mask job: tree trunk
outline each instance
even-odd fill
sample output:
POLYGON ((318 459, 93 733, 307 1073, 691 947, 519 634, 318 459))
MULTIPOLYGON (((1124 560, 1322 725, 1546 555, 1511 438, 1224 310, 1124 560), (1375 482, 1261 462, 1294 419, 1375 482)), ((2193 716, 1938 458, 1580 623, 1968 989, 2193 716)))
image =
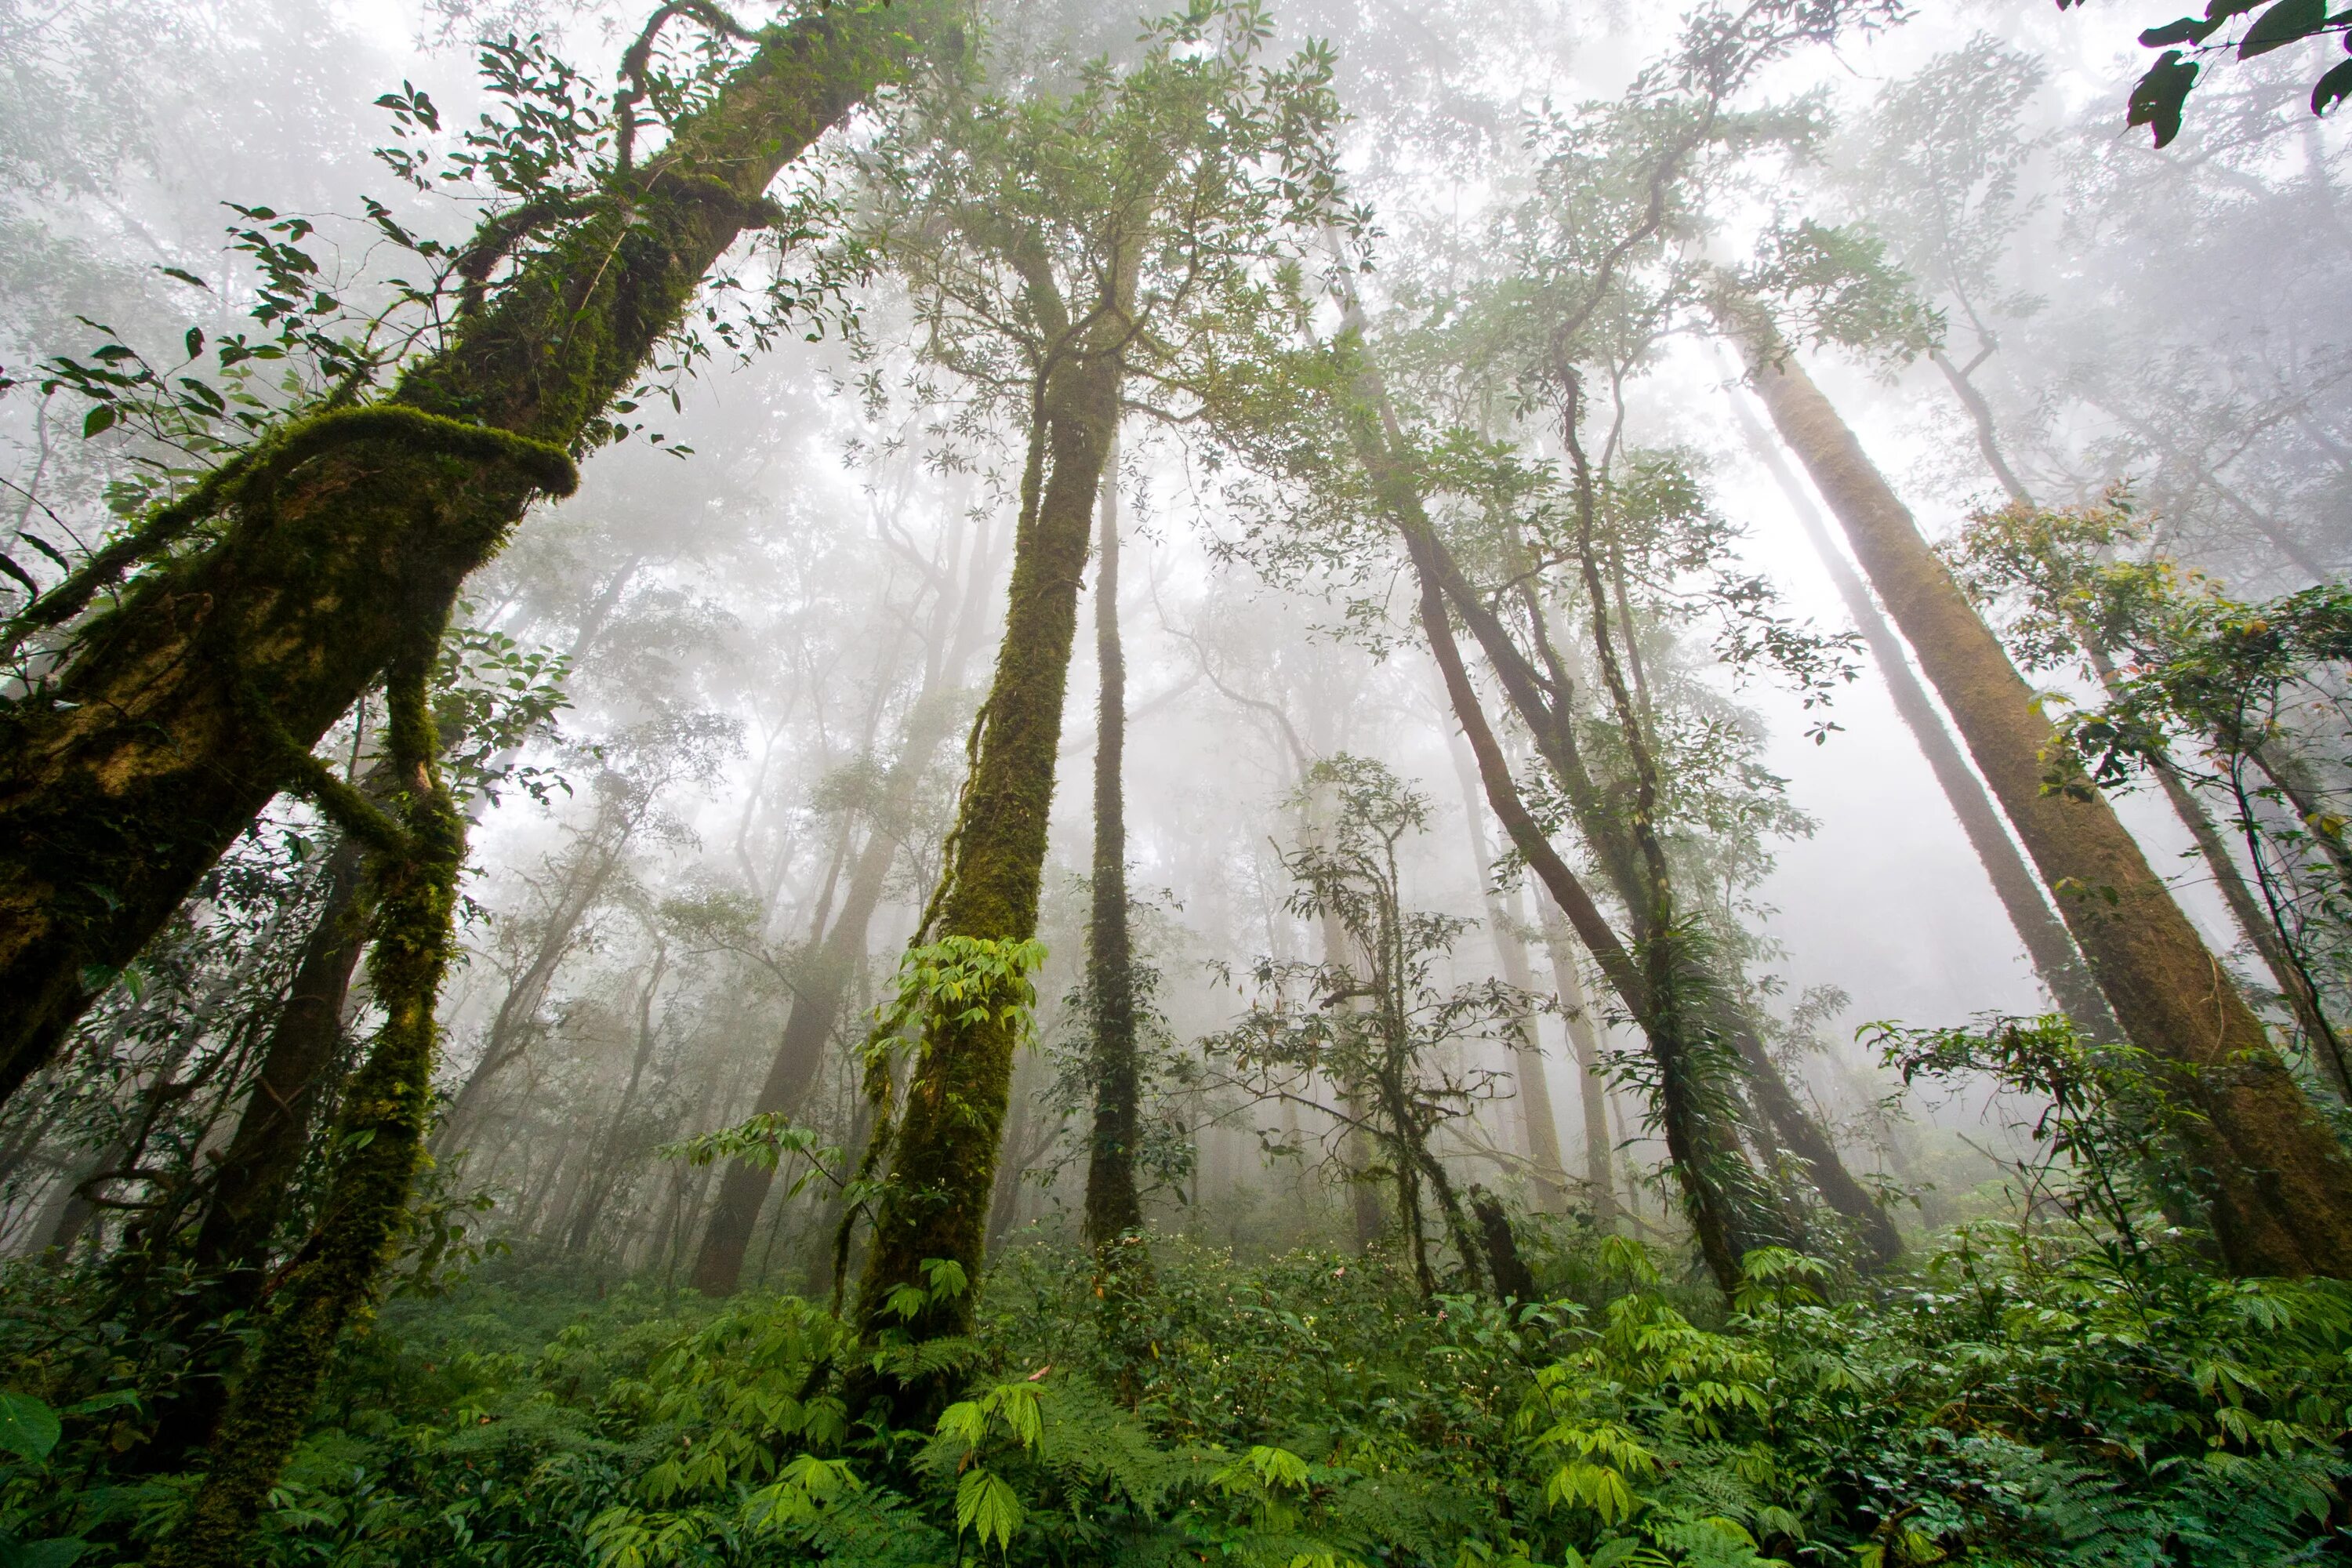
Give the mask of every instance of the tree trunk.
POLYGON ((2201 1121, 2179 1130, 2191 1147, 2225 1258, 2240 1274, 2352 1274, 2352 1164, 2308 1104, 2261 1026, 2105 799, 2074 767, 2057 788, 2044 789, 2054 734, 2028 687, 1833 409, 1793 360, 1758 354, 1757 384, 1775 424, 1843 524, 1857 558, 1952 715, 1978 765, 2042 873, 2132 1044, 2179 1068, 2174 1087, 2201 1121))
POLYGON ((208 1452, 208 1472, 173 1533, 154 1560, 158 1568, 234 1568, 251 1560, 247 1538, 302 1432, 345 1325, 366 1310, 382 1267, 396 1243, 430 1113, 436 1001, 451 950, 457 880, 464 856, 464 824, 433 763, 438 746, 425 702, 425 683, 442 625, 411 629, 413 643, 390 674, 388 742, 397 769, 404 845, 382 854, 374 878, 380 895, 371 980, 386 1018, 365 1060, 347 1087, 338 1124, 334 1162, 318 1225, 267 1303, 258 1344, 208 1452))
POLYGON ((1821 516, 1739 392, 1732 395, 1734 411, 1751 449, 1771 474, 1867 646, 1899 716, 1928 765, 2045 987, 2076 1026, 2101 1038, 2120 1039, 2121 1029, 1979 780, 1961 754, 1867 588, 1833 542, 1821 516))
MULTIPOLYGON (((1524 1013, 1513 1020, 1512 1051, 1515 1079, 1538 1202, 1546 1212, 1559 1212, 1564 1200, 1564 1172, 1556 1118, 1533 1015, 1524 1013)), ((1506 983, 1529 995, 1536 990, 1532 970, 1518 922, 1495 886, 1495 870, 1483 825, 1485 804, 1479 787, 1475 763, 1456 739, 1450 747, 1459 783, 1473 864, 1479 879, 1490 937, 1506 983)))
POLYGON ((1547 912, 1542 927, 1571 1052, 1578 1068, 1584 1145, 1585 1184, 1599 1230, 1614 1230, 1618 1206, 1612 1154, 1615 1147, 1608 1124, 1608 1082, 1600 1059, 1599 1045, 1569 930, 1558 906, 1546 896, 1547 912))
MULTIPOLYGON (((1095 509, 1118 416, 1121 371, 1116 331, 1074 344, 1048 374, 1023 488, 1025 517, 1017 533, 1004 629, 938 903, 937 934, 1003 942, 1034 939, 1078 595, 1095 509)), ((923 1023, 923 1039, 892 1142, 892 1169, 881 1198, 856 1310, 860 1331, 870 1344, 901 1330, 918 1342, 970 1331, 972 1292, 931 1295, 923 1310, 901 1322, 885 1305, 900 1287, 926 1287, 925 1261, 954 1261, 976 1285, 984 1258, 987 1214, 999 1156, 1019 1023, 1000 1005, 973 1022, 940 1010, 923 1023)), ((862 1362, 849 1389, 854 1411, 878 1394, 888 1400, 899 1426, 928 1415, 949 1391, 940 1377, 902 1380, 862 1362)), ((1104 310, 1105 319, 1126 320, 1124 299, 1104 310)))
POLYGON ((414 366, 385 403, 299 419, 153 524, 184 535, 209 523, 218 539, 142 575, 113 609, 81 625, 54 686, 0 712, 0 1100, 45 1062, 93 994, 90 975, 127 964, 420 624, 440 623, 466 575, 498 552, 533 494, 569 489, 575 476, 565 456, 677 321, 709 268, 758 215, 776 173, 882 80, 903 70, 945 24, 938 0, 822 10, 775 30, 641 172, 532 259, 440 352, 414 366))
POLYGON ((1087 993, 1091 1011, 1094 1102, 1084 1213, 1084 1239, 1097 1255, 1142 1225, 1135 1162, 1139 1089, 1127 877, 1122 773, 1125 731, 1125 670, 1118 607, 1119 557, 1117 450, 1114 439, 1102 493, 1096 610, 1097 646, 1100 679, 1094 783, 1094 840, 1087 993))

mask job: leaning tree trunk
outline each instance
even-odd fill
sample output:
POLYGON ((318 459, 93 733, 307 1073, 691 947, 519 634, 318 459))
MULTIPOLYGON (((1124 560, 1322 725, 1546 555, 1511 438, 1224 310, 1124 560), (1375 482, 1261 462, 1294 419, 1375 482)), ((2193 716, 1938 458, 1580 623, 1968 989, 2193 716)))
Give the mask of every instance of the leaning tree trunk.
MULTIPOLYGON (((1081 575, 1087 557, 1093 516, 1118 419, 1121 375, 1117 333, 1105 325, 1103 341, 1076 342, 1049 373, 1023 488, 1024 517, 1017 532, 1004 630, 943 878, 933 935, 1008 943, 1034 939, 1081 575)), ((984 1256, 988 1214, 1021 1022, 1006 997, 973 1016, 940 1008, 922 1022, 922 1038, 898 1124, 889 1131, 891 1166, 874 1226, 856 1314, 863 1338, 877 1346, 901 1333, 917 1342, 968 1332, 972 1321, 972 1293, 932 1291, 910 1319, 889 1310, 894 1291, 927 1287, 926 1261, 951 1261, 976 1283, 984 1256)), ((923 1420, 949 1392, 940 1377, 887 1372, 865 1360, 850 1380, 853 1410, 882 1397, 899 1426, 923 1420)))
MULTIPOLYGON (((1084 1209, 1084 1237, 1108 1270, 1107 1251, 1142 1226, 1135 1159, 1139 1122, 1139 1079, 1127 875, 1122 771, 1125 736, 1125 668, 1118 607, 1119 556, 1117 454, 1114 442, 1102 490, 1096 610, 1097 644, 1100 679, 1094 779, 1094 838, 1087 994, 1091 1017, 1094 1103, 1084 1209)), ((1130 1274, 1135 1265, 1128 1259, 1118 1266, 1120 1276, 1130 1274)))
POLYGON ((440 619, 467 574, 495 554, 535 493, 569 491, 575 476, 568 457, 612 398, 634 382, 719 256, 766 213, 763 192, 780 170, 881 81, 902 71, 944 23, 944 0, 825 9, 769 32, 707 106, 680 123, 671 142, 535 257, 439 353, 415 365, 384 403, 302 417, 144 524, 132 543, 51 595, 20 626, 63 624, 133 556, 208 531, 215 541, 153 567, 125 591, 119 606, 77 627, 58 680, 0 713, 0 1100, 44 1063, 92 995, 93 978, 128 963, 269 798, 307 770, 306 752, 372 683, 419 618, 440 619))
POLYGON ((2191 1152, 2228 1265, 2244 1274, 2352 1275, 2352 1163, 2307 1102, 2256 1018, 2105 798, 2057 749, 2057 738, 2029 688, 1834 409, 1791 358, 1769 344, 1756 360, 1756 383, 1776 426, 1837 516, 1870 581, 1913 648, 2057 902, 2131 1042, 2175 1068, 2173 1089, 2190 1113, 2178 1128, 2191 1152))
POLYGON ((305 1425, 344 1327, 368 1308, 382 1268, 397 1241, 431 1109, 436 1004, 452 944, 457 879, 464 854, 464 824, 436 768, 436 742, 424 691, 441 626, 436 621, 394 667, 388 682, 388 739, 400 795, 400 821, 376 831, 374 881, 380 894, 370 980, 385 1018, 365 1061, 346 1086, 329 1184, 317 1226, 265 1306, 258 1344, 209 1449, 205 1480, 155 1563, 158 1568, 231 1568, 250 1561, 247 1538, 305 1425))
POLYGON ((2045 988, 2075 1025, 2101 1038, 2119 1039, 2121 1029, 1979 779, 1966 762, 1866 587, 1831 538, 1823 521, 1742 396, 1733 393, 1733 410, 1750 447, 1772 476, 1860 632, 1900 718, 1925 758, 2045 988))

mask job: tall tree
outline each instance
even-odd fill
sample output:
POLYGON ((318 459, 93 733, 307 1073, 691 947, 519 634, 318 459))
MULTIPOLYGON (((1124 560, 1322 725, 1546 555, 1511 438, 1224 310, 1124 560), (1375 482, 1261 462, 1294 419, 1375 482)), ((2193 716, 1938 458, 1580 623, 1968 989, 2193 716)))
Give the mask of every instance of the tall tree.
POLYGON ((1970 769, 1913 670, 1901 644, 1860 578, 1830 537, 1823 519, 1738 391, 1732 392, 1734 415, 1754 455, 1770 473, 1863 637, 1899 717, 1919 749, 2043 984, 2058 1005, 2078 1026, 2104 1038, 2119 1038, 2120 1028, 1981 783, 1970 769))
MULTIPOLYGON (((345 406, 377 367, 357 363, 343 400, 295 416, 97 554, 11 622, 8 644, 71 625, 46 675, 0 713, 0 1099, 48 1058, 102 974, 125 965, 273 795, 315 784, 309 750, 422 626, 438 629, 465 575, 497 552, 534 494, 569 492, 576 479, 568 450, 596 439, 605 407, 640 375, 721 253, 774 211, 764 193, 780 170, 875 89, 926 53, 950 15, 946 0, 829 8, 762 34, 711 97, 675 121, 668 142, 637 164, 625 135, 581 170, 581 182, 518 195, 485 223, 462 258, 474 285, 446 347, 414 363, 380 403, 345 406), (83 611, 133 566, 144 568, 101 614, 83 611), (512 276, 485 294, 478 286, 511 258, 512 276)), ((634 126, 651 35, 632 52, 617 122, 634 126)), ((715 7, 664 6, 653 25, 680 12, 723 23, 715 7)))
MULTIPOLYGON (((1284 301, 1269 274, 1285 222, 1328 205, 1333 192, 1328 56, 1311 49, 1280 68, 1256 65, 1265 29, 1254 5, 1208 5, 1154 26, 1132 65, 1087 67, 1074 92, 1041 91, 1025 102, 951 94, 928 107, 911 146, 951 150, 911 159, 902 141, 876 161, 888 183, 887 239, 916 279, 934 352, 1008 402, 1026 425, 1027 445, 1006 626, 940 882, 909 955, 904 1004, 921 1036, 899 1116, 872 1156, 888 1163, 856 1310, 863 1335, 878 1345, 959 1334, 968 1326, 1027 985, 1080 575, 1130 366, 1147 367, 1162 398, 1198 385, 1223 337, 1284 301)), ((902 1417, 929 1410, 945 1392, 935 1373, 900 1373, 870 1361, 853 1382, 854 1405, 881 1394, 902 1417)))
POLYGON ((1094 1097, 1084 1209, 1084 1236, 1098 1257, 1143 1223, 1136 1172, 1139 1084, 1135 990, 1129 923, 1123 775, 1126 723, 1125 664, 1118 616, 1119 554, 1117 456, 1114 444, 1103 489, 1096 588, 1097 653, 1100 679, 1093 785, 1094 838, 1086 984, 1094 1097))
POLYGON ((2352 1163, 2312 1110, 2255 1016, 2105 800, 2055 737, 2033 694, 1843 420, 1783 345, 1750 318, 1743 332, 1759 393, 1779 430, 1841 522, 1856 557, 1951 714, 1973 758, 2042 873, 2131 1043, 2174 1068, 2173 1085, 2196 1119, 2188 1132, 2203 1167, 2191 1174, 2209 1202, 2217 1238, 2231 1266, 2242 1273, 2343 1276, 2352 1269, 2352 1163))

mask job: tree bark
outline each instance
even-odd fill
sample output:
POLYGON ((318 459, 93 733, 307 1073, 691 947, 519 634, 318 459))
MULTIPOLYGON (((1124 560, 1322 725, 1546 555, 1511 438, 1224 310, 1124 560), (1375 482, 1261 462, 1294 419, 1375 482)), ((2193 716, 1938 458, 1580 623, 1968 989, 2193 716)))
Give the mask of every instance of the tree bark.
MULTIPOLYGON (((1538 1202, 1544 1210, 1558 1213, 1564 1200, 1564 1173, 1556 1117, 1533 1015, 1524 1013, 1515 1020, 1511 1046, 1515 1079, 1538 1202)), ((1479 879, 1489 932, 1505 982, 1524 994, 1535 991, 1532 969, 1517 921, 1495 885, 1495 870, 1482 821, 1485 807, 1475 761, 1458 742, 1450 746, 1461 792, 1472 859, 1479 879)))
POLYGON ((679 319, 705 274, 751 221, 774 175, 881 81, 902 71, 945 26, 941 0, 907 0, 822 10, 775 30, 631 182, 527 264, 442 351, 410 369, 385 404, 297 421, 240 473, 194 499, 212 510, 217 540, 140 576, 114 608, 79 626, 55 684, 0 712, 0 1100, 47 1059, 105 973, 128 963, 299 765, 299 759, 376 679, 414 626, 440 623, 465 576, 497 552, 534 494, 569 489, 573 473, 564 457, 679 319))
POLYGON ((2042 983, 2055 1002, 2078 1026, 2102 1038, 2120 1039, 2121 1029, 1980 781, 1968 764, 1869 592, 1828 533, 1824 521, 1739 392, 1732 394, 1734 412, 1752 451, 1773 477, 1868 647, 1898 714, 1929 767, 2042 983))
MULTIPOLYGON (((1118 618, 1119 556, 1117 449, 1115 438, 1106 460, 1108 473, 1102 489, 1096 606, 1097 646, 1100 679, 1094 779, 1094 839, 1087 994, 1091 1009, 1093 1110, 1084 1212, 1084 1237, 1098 1256, 1143 1225, 1134 1159, 1139 1123, 1139 1083, 1127 875, 1122 771, 1125 736, 1125 668, 1118 618)), ((1120 1267, 1123 1277, 1132 1272, 1133 1259, 1120 1267)))
MULTIPOLYGON (((1073 342, 1046 375, 1024 492, 1025 519, 1016 536, 1006 620, 939 904, 937 934, 1004 942, 1034 939, 1080 584, 1097 499, 1118 416, 1122 370, 1118 344, 1131 300, 1106 300, 1096 335, 1073 342)), ((934 1294, 913 1318, 901 1321, 886 1308, 895 1290, 927 1286, 926 1260, 952 1260, 976 1284, 983 1263, 989 1203, 1000 1154, 1018 1026, 999 1006, 973 1023, 939 1012, 928 1020, 891 1150, 891 1161, 855 1310, 861 1334, 870 1344, 901 1330, 917 1342, 969 1331, 972 1293, 934 1294)), ((879 1395, 904 1419, 926 1415, 948 1392, 937 1378, 905 1380, 871 1367, 852 1376, 853 1410, 879 1395)))
POLYGON ((1775 424, 1839 519, 1871 583, 1914 650, 2050 889, 2131 1043, 2175 1067, 2174 1086, 2198 1120, 2183 1128, 2227 1263, 2240 1274, 2352 1274, 2352 1163, 2314 1113, 2261 1026, 2105 799, 2076 769, 2046 790, 2056 737, 2029 688, 1834 410, 1791 358, 1755 352, 1757 386, 1775 424))

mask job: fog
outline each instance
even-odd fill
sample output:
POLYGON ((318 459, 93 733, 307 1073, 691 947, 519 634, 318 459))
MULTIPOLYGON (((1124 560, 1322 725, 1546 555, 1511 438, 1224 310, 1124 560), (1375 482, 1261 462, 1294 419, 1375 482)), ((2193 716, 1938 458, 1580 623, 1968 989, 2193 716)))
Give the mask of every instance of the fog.
MULTIPOLYGON (((793 1121, 813 1135, 766 1201, 746 1277, 820 1289, 830 1275, 835 1180, 866 1132, 857 1047, 940 880, 974 716, 997 660, 1024 476, 1019 399, 941 353, 932 280, 884 255, 842 261, 839 235, 878 211, 873 170, 908 151, 887 97, 830 134, 780 185, 833 201, 793 243, 740 244, 688 320, 701 354, 658 353, 612 445, 583 439, 577 493, 534 505, 458 602, 476 690, 560 686, 561 706, 483 746, 440 1028, 431 1191, 483 1243, 617 1277, 688 1273, 725 1164, 680 1160, 671 1146, 744 1120, 875 835, 886 836, 881 890, 793 1121), (840 264, 838 293, 726 342, 720 319, 822 253, 840 264)), ((1645 269, 1742 265, 1801 224, 1855 237, 1925 326, 1842 344, 1787 328, 1802 363, 1931 541, 2011 500, 1945 364, 1962 366, 1998 447, 2037 505, 2079 509, 2127 484, 2145 531, 2117 558, 2161 555, 2252 600, 2339 575, 2350 552, 2341 125, 2307 114, 2309 61, 2296 49, 2212 68, 2164 151, 2124 116, 2145 58, 2122 6, 1921 3, 1908 15, 1787 49, 1734 89, 1730 111, 1801 105, 1812 125, 1789 143, 1708 154, 1645 269)), ((1591 1157, 1542 894, 1507 848, 1423 636, 1406 554, 1294 472, 1139 391, 1118 429, 1126 854, 1136 957, 1150 972, 1144 1116, 1166 1132, 1145 1183, 1151 1225, 1259 1251, 1343 1227, 1345 1142, 1306 1089, 1279 1096, 1211 1047, 1269 994, 1255 964, 1324 958, 1326 936, 1285 862, 1317 833, 1301 785, 1318 760, 1375 758, 1429 805, 1400 851, 1404 901, 1467 922, 1432 960, 1445 988, 1500 980, 1521 952, 1538 1053, 1474 1031, 1446 1049, 1483 1087, 1439 1140, 1450 1166, 1526 1204, 1575 1205, 1591 1157), (1563 1170, 1544 1175, 1520 1078, 1541 1062, 1563 1170)), ((415 272, 366 212, 460 246, 485 204, 403 182, 371 149, 433 145, 516 100, 484 90, 476 39, 534 36, 600 94, 645 18, 629 6, 0 0, 0 452, 20 562, 37 579, 252 436, 175 452, 146 426, 82 433, 89 402, 52 364, 115 341, 170 368, 188 331, 260 337, 253 258, 223 234, 301 215, 318 289, 364 314, 415 272), (421 89, 443 128, 398 141, 378 95, 421 89)), ((2055 1007, 1794 508, 1834 511, 1784 448, 1792 497, 1746 433, 1769 420, 1695 291, 1625 358, 1617 453, 1676 452, 1720 550, 1646 603, 1639 645, 1679 713, 1719 726, 1717 785, 1747 803, 1742 823, 1674 822, 1693 907, 1738 929, 1738 979, 1798 1090, 1860 1170, 1912 1191, 1906 1227, 1950 1219, 2033 1113, 1964 1083, 1911 1093, 1876 1059, 1866 1026, 1942 1026, 2055 1007), (1748 576, 1778 596, 1750 606, 1836 668, 1803 689, 1757 650, 1728 660, 1701 582, 1748 576)), ((1468 429, 1557 477, 1567 462, 1541 378, 1459 324, 1476 301, 1508 298, 1550 116, 1616 100, 1677 46, 1683 5, 1276 1, 1262 61, 1328 41, 1340 199, 1362 215, 1344 273, 1312 231, 1282 241, 1312 281, 1300 342, 1331 340, 1351 288, 1412 430, 1468 429)), ((123 966, 58 1058, 7 1110, 4 1243, 16 1254, 119 1242, 161 1169, 225 1149, 257 1059, 237 1005, 284 986, 334 826, 282 794, 148 954, 123 966), (205 1015, 179 1032, 152 1026, 158 1006, 205 1015)), ((1099 669, 1092 562, 1078 605, 1041 884, 1035 1041, 1016 1056, 990 1235, 998 1247, 1077 1224, 1089 1122, 1084 1005, 1099 669)), ((1141 21, 1123 9, 1008 0, 971 34, 1010 94, 1066 85, 1088 55, 1135 60, 1141 21)), ((2114 793, 2152 864, 2284 1040, 2295 1023, 2163 795, 2141 773, 2114 793)), ((1590 880, 1598 868, 1495 675, 1473 649, 1473 679, 1555 846, 1590 880)), ((1629 1067, 1612 1113, 1647 1226, 1675 1233, 1661 1139, 1629 1067)), ((1586 952, 1580 981, 1606 1048, 1637 1058, 1643 1035, 1586 952)), ((323 738, 319 755, 355 767, 384 722, 374 695, 323 738)), ((2056 712, 2102 695, 2073 658, 2027 671, 2056 712)), ((284 410, 317 394, 249 361, 251 407, 284 410)), ((347 1039, 370 1027, 365 982, 347 1003, 347 1039)), ((1476 508, 1433 499, 1448 529, 1476 508)), ((2316 745, 2333 786, 2340 735, 2316 745)))

